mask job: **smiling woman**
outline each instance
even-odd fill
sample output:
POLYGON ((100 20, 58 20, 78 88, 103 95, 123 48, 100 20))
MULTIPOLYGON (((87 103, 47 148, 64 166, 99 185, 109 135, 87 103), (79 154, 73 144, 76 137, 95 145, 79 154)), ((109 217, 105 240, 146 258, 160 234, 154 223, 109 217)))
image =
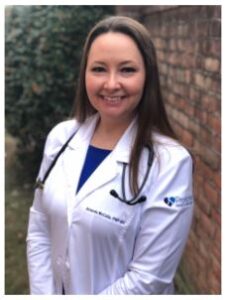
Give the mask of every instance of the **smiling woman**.
POLYGON ((174 292, 173 279, 189 233, 193 211, 192 172, 192 160, 186 149, 179 144, 169 123, 161 95, 155 50, 148 32, 140 23, 128 17, 110 17, 99 22, 88 35, 83 52, 73 119, 59 124, 51 131, 47 138, 42 162, 39 174, 39 183, 30 212, 27 240, 27 249, 31 294, 170 294, 174 292), (167 199, 176 199, 171 202, 167 199))
POLYGON ((100 114, 100 122, 92 138, 92 143, 99 147, 107 147, 113 148, 122 134, 128 126, 136 114, 136 108, 141 100, 145 79, 145 70, 143 58, 135 42, 128 36, 124 34, 110 32, 99 36, 92 44, 88 57, 85 77, 87 94, 91 104, 100 114), (113 130, 116 134, 112 134, 113 130), (110 131, 112 135, 109 136, 110 131))
POLYGON ((86 74, 86 86, 87 94, 92 105, 99 113, 104 126, 110 126, 115 128, 115 122, 117 122, 117 126, 121 126, 123 132, 134 117, 135 113, 135 109, 140 101, 142 96, 145 79, 145 69, 143 59, 136 44, 131 38, 124 34, 110 32, 99 36, 93 43, 90 50, 87 63, 86 74))

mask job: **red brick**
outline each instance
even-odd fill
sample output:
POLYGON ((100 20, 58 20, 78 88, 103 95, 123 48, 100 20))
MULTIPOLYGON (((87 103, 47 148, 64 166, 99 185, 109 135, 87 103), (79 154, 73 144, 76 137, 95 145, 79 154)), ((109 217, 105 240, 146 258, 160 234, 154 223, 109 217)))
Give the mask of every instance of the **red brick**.
POLYGON ((159 62, 165 62, 166 60, 166 53, 164 51, 158 50, 157 53, 157 57, 159 62))
POLYGON ((204 195, 202 194, 204 193, 199 193, 198 198, 196 198, 196 201, 198 205, 199 206, 201 211, 199 212, 206 214, 209 218, 211 214, 212 205, 211 201, 208 201, 208 198, 204 195))
MULTIPOLYGON (((199 220, 198 218, 196 222, 195 232, 199 240, 205 241, 203 240, 209 241, 210 239, 209 235, 208 230, 207 231, 205 227, 204 229, 204 225, 201 220, 202 217, 202 213, 200 212, 199 220)), ((199 251, 200 251, 202 256, 206 259, 208 258, 208 253, 207 249, 205 252, 204 247, 202 250, 199 244, 199 251)))
POLYGON ((220 78, 219 80, 215 78, 208 76, 207 75, 205 82, 206 86, 206 90, 211 91, 211 92, 219 94, 220 92, 220 85, 221 87, 220 78))
POLYGON ((221 84, 220 79, 213 78, 205 75, 201 73, 197 73, 193 75, 194 80, 194 84, 199 88, 206 92, 206 91, 213 92, 219 94, 220 94, 220 92, 221 84))
MULTIPOLYGON (((200 141, 204 142, 202 143, 204 144, 208 147, 209 147, 212 137, 212 135, 210 131, 204 127, 201 127, 199 135, 200 141)), ((204 124, 206 123, 202 121, 203 125, 204 124)))
POLYGON ((206 262, 205 258, 201 257, 198 257, 200 258, 197 260, 198 269, 201 270, 205 270, 206 268, 206 262))
POLYGON ((221 232, 221 226, 218 226, 217 230, 215 234, 215 238, 213 242, 213 248, 217 247, 215 248, 217 248, 220 255, 217 256, 221 257, 221 243, 222 239, 221 232))
POLYGON ((195 116, 199 123, 205 126, 207 124, 207 120, 208 116, 207 112, 203 110, 199 107, 196 107, 194 112, 195 114, 195 116))
POLYGON ((187 130, 183 130, 181 137, 184 144, 190 147, 193 146, 193 135, 189 132, 187 130))
POLYGON ((218 18, 220 19, 221 17, 221 5, 215 5, 214 8, 214 12, 213 17, 218 18))
POLYGON ((174 76, 174 77, 176 80, 176 81, 188 84, 191 82, 191 71, 186 69, 178 69, 180 68, 176 69, 174 76))
POLYGON ((210 167, 210 166, 205 163, 206 162, 202 160, 202 157, 200 157, 200 159, 197 164, 196 169, 198 173, 206 179, 206 178, 210 178, 211 179, 213 175, 213 171, 210 167))
POLYGON ((174 52, 172 52, 167 55, 167 60, 169 64, 174 66, 178 65, 178 60, 179 62, 178 58, 178 54, 174 52))
POLYGON ((187 116, 187 108, 189 107, 187 101, 182 97, 178 96, 176 100, 176 105, 177 103, 178 110, 183 111, 187 116))
POLYGON ((185 128, 188 128, 189 124, 189 119, 187 115, 182 112, 178 111, 177 117, 177 121, 185 128))
POLYGON ((198 21, 196 25, 196 29, 195 34, 194 32, 196 38, 204 38, 208 37, 209 29, 210 25, 209 24, 209 20, 205 20, 207 21, 198 21))
POLYGON ((216 135, 220 135, 221 133, 221 115, 220 117, 219 113, 215 113, 217 114, 209 114, 208 116, 208 120, 207 120, 210 127, 216 135))
POLYGON ((168 37, 169 32, 168 27, 168 25, 166 24, 162 24, 162 26, 160 30, 160 35, 163 37, 168 37))
POLYGON ((211 256, 213 270, 220 280, 220 274, 219 274, 221 270, 221 261, 216 258, 215 256, 211 256))
POLYGON ((177 49, 182 52, 191 53, 195 52, 194 51, 194 46, 193 41, 192 41, 188 39, 178 39, 177 42, 177 49))
MULTIPOLYGON (((200 223, 202 227, 203 232, 205 232, 207 236, 211 239, 215 238, 214 237, 215 229, 215 227, 211 218, 204 213, 202 213, 200 217, 200 223)), ((207 201, 211 201, 211 199, 209 200, 209 198, 206 198, 206 203, 207 201)))
MULTIPOLYGON (((195 230, 191 230, 189 234, 189 236, 188 245, 190 245, 189 247, 193 248, 193 250, 197 250, 199 253, 199 243, 198 245, 199 238, 198 238, 196 233, 195 230)), ((193 253, 197 251, 192 252, 194 251, 191 251, 190 255, 192 256, 193 253)))
POLYGON ((183 129, 179 124, 174 122, 173 125, 173 127, 176 133, 179 138, 182 136, 183 129))
POLYGON ((170 26, 169 27, 169 36, 172 37, 176 37, 177 35, 177 30, 176 26, 172 25, 170 26))
MULTIPOLYGON (((221 213, 213 209, 211 213, 211 216, 214 222, 218 223, 216 224, 220 226, 221 224, 221 213)), ((219 200, 219 206, 220 204, 220 198, 219 200)))
POLYGON ((171 87, 174 93, 177 95, 184 97, 184 96, 188 95, 189 91, 189 87, 186 85, 182 83, 175 82, 173 86, 171 87))
POLYGON ((217 187, 220 191, 221 187, 221 176, 220 171, 216 171, 214 174, 213 178, 215 185, 216 183, 216 189, 217 187))
POLYGON ((164 63, 160 63, 162 64, 159 64, 159 70, 161 74, 167 75, 168 73, 168 65, 164 63))
POLYGON ((176 98, 175 94, 171 92, 167 92, 165 99, 168 100, 166 101, 173 105, 176 103, 176 98))
POLYGON ((201 257, 205 258, 207 264, 210 264, 210 257, 209 252, 212 242, 213 241, 208 238, 202 238, 197 241, 198 245, 198 248, 199 250, 197 254, 198 255, 203 256, 201 257))
POLYGON ((220 60, 216 58, 208 57, 209 58, 205 58, 204 63, 204 67, 207 71, 214 72, 219 72, 220 70, 220 60))
POLYGON ((178 36, 181 37, 186 37, 188 35, 189 31, 189 27, 187 23, 181 23, 183 24, 179 24, 178 27, 178 36))
POLYGON ((216 57, 220 58, 221 54, 221 41, 220 37, 219 39, 214 38, 216 39, 211 39, 209 42, 209 48, 208 55, 210 54, 214 56, 215 57, 216 57))
POLYGON ((169 41, 168 45, 169 49, 169 50, 174 51, 178 50, 177 49, 177 40, 175 38, 171 38, 169 41))
POLYGON ((209 294, 218 295, 222 294, 221 293, 221 281, 219 280, 214 276, 213 277, 210 273, 209 281, 210 281, 208 285, 209 287, 209 294))
POLYGON ((156 48, 156 49, 160 50, 159 49, 163 50, 167 49, 167 45, 166 40, 159 37, 154 39, 154 44, 156 48))
POLYGON ((179 55, 178 56, 177 64, 181 66, 186 68, 190 68, 192 69, 196 67, 196 58, 194 54, 193 53, 189 54, 191 53, 183 53, 179 55))
POLYGON ((212 142, 212 147, 215 152, 220 155, 221 153, 221 136, 219 135, 216 136, 215 134, 213 137, 212 135, 212 140, 211 144, 212 142))
POLYGON ((189 97, 193 102, 197 103, 199 102, 201 98, 201 94, 200 90, 199 90, 193 86, 190 86, 189 91, 189 97))
MULTIPOLYGON (((177 118, 178 112, 177 110, 173 108, 174 107, 170 105, 166 105, 167 111, 169 116, 173 123, 176 121, 177 123, 177 118)), ((180 125, 176 123, 177 124, 173 124, 173 126, 180 125)))
POLYGON ((210 50, 211 44, 209 41, 210 40, 204 39, 198 39, 197 41, 196 39, 196 43, 195 47, 197 50, 197 54, 208 55, 210 54, 210 50))
POLYGON ((204 185, 204 193, 206 197, 207 201, 210 201, 213 205, 217 206, 215 205, 217 204, 219 200, 218 198, 218 194, 215 188, 207 182, 205 182, 204 185))
POLYGON ((220 164, 220 156, 209 147, 206 147, 208 146, 202 144, 197 140, 195 140, 194 147, 194 148, 199 155, 201 155, 203 162, 205 162, 212 170, 216 170, 219 168, 220 164))
POLYGON ((203 94, 201 98, 201 101, 202 109, 208 112, 214 112, 218 110, 219 112, 219 102, 220 102, 217 98, 217 97, 213 95, 203 94))
POLYGON ((220 245, 221 241, 222 240, 218 240, 218 244, 213 246, 212 249, 212 253, 216 258, 217 259, 220 261, 221 257, 221 243, 220 245))
POLYGON ((205 76, 200 73, 196 73, 194 76, 194 81, 197 87, 198 86, 200 88, 205 88, 205 76))
MULTIPOLYGON (((209 292, 209 285, 207 283, 207 274, 203 269, 202 273, 200 269, 200 272, 196 275, 195 275, 196 279, 197 282, 200 290, 202 294, 208 294, 209 292)), ((193 273, 195 274, 196 274, 197 273, 193 273)))
POLYGON ((203 176, 202 176, 199 174, 194 174, 196 175, 195 178, 197 180, 195 180, 198 186, 202 189, 202 186, 204 182, 204 180, 203 176))
POLYGON ((188 105, 185 107, 186 113, 189 117, 189 118, 193 118, 193 117, 195 113, 195 109, 193 105, 191 103, 189 106, 187 102, 186 104, 188 105))
POLYGON ((221 37, 221 21, 219 20, 212 20, 210 24, 210 36, 213 37, 221 37))

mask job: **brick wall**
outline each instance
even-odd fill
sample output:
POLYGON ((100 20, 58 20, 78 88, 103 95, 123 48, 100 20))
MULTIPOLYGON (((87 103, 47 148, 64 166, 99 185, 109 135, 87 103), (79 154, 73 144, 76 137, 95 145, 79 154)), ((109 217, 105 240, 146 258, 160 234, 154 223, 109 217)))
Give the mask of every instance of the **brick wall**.
POLYGON ((116 8, 118 14, 131 16, 141 21, 150 31, 157 50, 162 89, 170 119, 183 143, 191 149, 194 155, 195 163, 194 183, 195 207, 194 219, 189 240, 176 277, 176 282, 178 293, 197 294, 221 294, 221 288, 221 163, 221 77, 220 73, 221 63, 221 6, 120 6, 116 8))

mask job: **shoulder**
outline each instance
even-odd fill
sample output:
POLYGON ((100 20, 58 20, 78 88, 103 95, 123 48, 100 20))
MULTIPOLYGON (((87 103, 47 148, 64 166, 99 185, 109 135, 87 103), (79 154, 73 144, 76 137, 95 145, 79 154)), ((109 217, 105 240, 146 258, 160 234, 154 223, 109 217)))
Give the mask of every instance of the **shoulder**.
POLYGON ((154 133, 153 136, 154 151, 158 160, 161 162, 164 162, 164 164, 169 164, 169 165, 173 164, 177 164, 179 162, 184 161, 188 161, 192 164, 192 159, 190 154, 188 150, 181 144, 178 141, 166 136, 162 135, 158 133, 154 133))
POLYGON ((65 143, 76 130, 78 128, 79 124, 75 119, 70 119, 72 120, 67 120, 59 123, 55 126, 52 129, 49 133, 46 140, 45 147, 45 151, 44 149, 45 154, 49 155, 53 154, 58 151, 60 147, 62 147, 65 143))

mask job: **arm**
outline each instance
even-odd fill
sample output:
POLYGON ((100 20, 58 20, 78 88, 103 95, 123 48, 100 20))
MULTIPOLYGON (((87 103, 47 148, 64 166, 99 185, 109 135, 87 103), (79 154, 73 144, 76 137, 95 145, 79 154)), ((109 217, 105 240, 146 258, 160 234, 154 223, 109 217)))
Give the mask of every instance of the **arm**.
MULTIPOLYGON (((33 204, 30 210, 27 237, 27 253, 28 269, 30 289, 30 294, 54 294, 54 287, 52 270, 51 261, 51 251, 50 234, 49 227, 48 218, 45 213, 42 203, 42 190, 36 188, 35 192, 33 204)), ((44 155, 39 174, 42 179, 45 171, 50 162, 44 150, 44 155)), ((47 140, 45 149, 48 149, 48 138, 47 140)))
MULTIPOLYGON (((175 275, 176 270, 183 252, 188 235, 191 223, 193 211, 192 196, 192 161, 189 155, 184 150, 182 155, 177 158, 171 159, 165 154, 160 163, 161 167, 156 180, 152 181, 148 194, 149 198, 144 205, 140 228, 136 241, 133 258, 124 276, 105 289, 101 294, 163 294, 172 293, 171 284, 175 275), (164 202, 164 197, 178 197, 175 203, 170 206, 164 202)), ((177 153, 173 155, 177 156, 177 153)))
MULTIPOLYGON (((31 294, 54 294, 55 292, 51 259, 51 244, 49 220, 48 216, 45 212, 43 204, 43 198, 42 191, 38 187, 35 191, 33 204, 30 209, 27 239, 27 251, 28 269, 30 285, 30 290, 31 294)), ((67 139, 75 131, 76 123, 74 120, 60 123, 50 132, 47 138, 44 151, 44 154, 38 178, 43 179, 45 173, 52 161, 67 139)))

